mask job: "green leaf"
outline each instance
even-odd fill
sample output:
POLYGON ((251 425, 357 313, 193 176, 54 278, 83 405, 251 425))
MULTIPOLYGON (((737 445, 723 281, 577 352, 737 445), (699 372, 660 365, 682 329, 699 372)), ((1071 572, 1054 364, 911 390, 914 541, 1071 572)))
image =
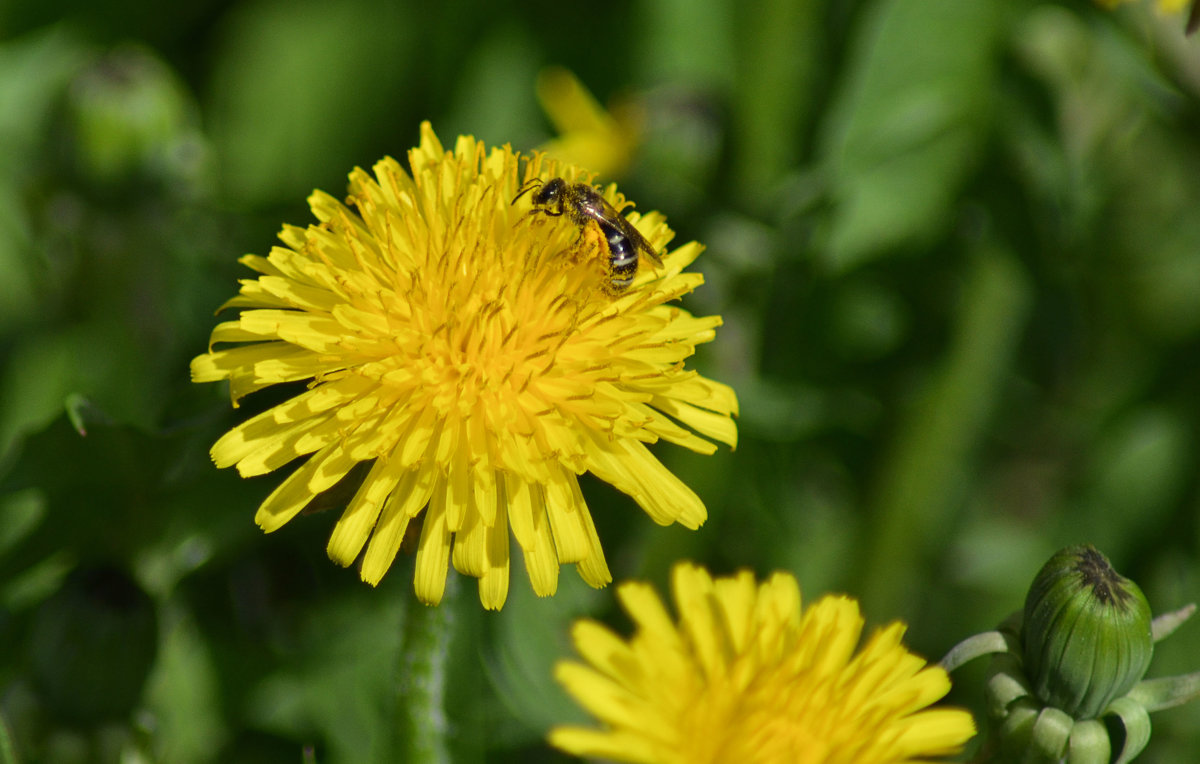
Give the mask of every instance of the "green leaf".
MULTIPOLYGON (((334 3, 309 0, 298 2, 268 0, 238 5, 230 16, 213 81, 210 116, 226 191, 238 199, 257 204, 281 201, 294 203, 308 194, 315 185, 342 179, 352 166, 375 159, 358 153, 359 146, 375 138, 400 97, 401 73, 413 69, 408 53, 416 29, 397 4, 379 4, 362 0, 334 3)), ((397 152, 408 146, 416 131, 415 123, 393 142, 397 152)))
POLYGON ((862 586, 864 603, 878 618, 911 611, 921 594, 911 575, 918 561, 944 541, 941 529, 949 528, 959 507, 955 496, 975 467, 974 451, 987 429, 1010 368, 1027 315, 1030 287, 1027 275, 1012 252, 998 246, 982 246, 970 259, 954 336, 938 369, 930 371, 920 400, 907 411, 873 491, 874 514, 862 586))
POLYGON ((498 623, 493 651, 488 661, 489 676, 509 715, 517 718, 521 724, 508 724, 496 731, 508 743, 528 744, 544 734, 551 725, 586 721, 588 717, 568 697, 563 689, 553 680, 553 665, 561 658, 575 658, 568 637, 571 619, 609 595, 588 588, 572 571, 564 569, 560 575, 558 592, 551 598, 536 598, 527 582, 516 577, 504 609, 495 616, 498 623))
POLYGON ((0 44, 0 143, 5 147, 0 153, 0 332, 34 318, 43 307, 38 300, 38 288, 45 253, 40 251, 31 234, 31 227, 23 187, 40 155, 39 149, 45 142, 54 111, 71 78, 86 55, 85 45, 55 27, 0 44))
POLYGON ((828 180, 832 209, 824 255, 834 268, 847 269, 897 246, 926 244, 955 225, 953 203, 968 173, 973 169, 987 134, 993 87, 996 44, 1003 31, 996 0, 906 0, 902 2, 880 2, 865 11, 867 18, 851 48, 848 72, 839 90, 824 135, 821 164, 828 180))

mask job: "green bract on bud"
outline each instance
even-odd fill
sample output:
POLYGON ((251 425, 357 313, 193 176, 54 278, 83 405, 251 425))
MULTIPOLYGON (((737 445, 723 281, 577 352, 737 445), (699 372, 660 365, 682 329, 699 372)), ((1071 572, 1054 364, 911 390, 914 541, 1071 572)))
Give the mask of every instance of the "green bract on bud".
POLYGON ((994 761, 1057 762, 1064 764, 1127 764, 1146 748, 1151 736, 1150 713, 1200 698, 1200 673, 1141 680, 1151 659, 1152 644, 1168 637, 1197 611, 1194 603, 1151 620, 1148 604, 1136 585, 1114 572, 1106 558, 1089 545, 1060 550, 1038 573, 1027 596, 1024 612, 1013 613, 994 630, 975 634, 956 645, 940 662, 950 672, 976 657, 993 656, 984 690, 996 740, 994 761))
POLYGON ((1061 710, 1076 719, 1091 719, 1101 714, 1111 701, 1126 694, 1147 672, 1153 652, 1150 606, 1136 583, 1119 575, 1101 553, 1089 545, 1065 548, 1052 557, 1034 579, 1025 602, 1022 637, 1026 675, 1036 696, 1043 702, 1061 710))

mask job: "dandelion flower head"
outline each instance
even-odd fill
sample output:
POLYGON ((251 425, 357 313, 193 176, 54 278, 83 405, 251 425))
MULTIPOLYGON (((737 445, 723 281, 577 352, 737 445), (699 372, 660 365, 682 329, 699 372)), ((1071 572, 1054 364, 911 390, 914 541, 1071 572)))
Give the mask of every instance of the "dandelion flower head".
POLYGON ((513 200, 523 183, 533 178, 591 182, 583 171, 536 155, 524 160, 507 146, 491 149, 465 135, 447 152, 426 122, 406 171, 391 157, 352 173, 345 203, 317 190, 308 200, 318 222, 305 228, 285 226, 269 256, 247 255, 240 262, 257 272, 225 306, 241 313, 215 326, 208 351, 191 362, 194 382, 228 380, 234 404, 249 393, 281 383, 307 383, 297 395, 237 425, 210 450, 218 467, 234 466, 247 478, 302 461, 259 506, 255 521, 267 532, 278 529, 311 504, 316 495, 363 477, 333 530, 326 551, 342 566, 358 563, 361 579, 376 585, 392 564, 406 533, 419 532, 414 585, 420 600, 435 605, 443 595, 448 566, 478 579, 482 605, 501 608, 508 592, 511 530, 536 594, 553 595, 561 563, 575 563, 583 579, 597 588, 612 580, 577 477, 588 471, 632 497, 655 522, 697 528, 707 517, 703 502, 646 448, 660 439, 706 454, 716 450, 713 440, 736 445, 736 399, 732 389, 684 367, 697 345, 712 340, 721 317, 695 317, 671 303, 703 282, 701 274, 682 272, 703 250, 695 241, 667 251, 672 234, 661 214, 628 212, 626 200, 611 185, 602 193, 663 257, 661 267, 643 266, 630 287, 615 294, 605 270, 604 239, 597 225, 577 226, 566 216, 532 214, 529 200, 513 200))
POLYGON ((950 685, 947 672, 908 652, 901 642, 905 627, 897 622, 875 633, 855 654, 864 622, 854 599, 829 595, 802 611, 796 578, 779 572, 758 586, 749 571, 714 581, 704 569, 684 562, 673 569, 672 588, 680 619, 675 624, 651 586, 638 583, 622 583, 617 595, 637 628, 627 641, 600 624, 583 619, 574 626, 573 641, 586 663, 564 661, 555 669, 558 679, 582 706, 606 725, 605 729, 565 726, 550 731, 550 743, 574 755, 648 764, 699 764, 725 762, 756 764, 877 764, 922 761, 956 752, 975 732, 972 716, 964 710, 927 708, 946 694, 950 685))

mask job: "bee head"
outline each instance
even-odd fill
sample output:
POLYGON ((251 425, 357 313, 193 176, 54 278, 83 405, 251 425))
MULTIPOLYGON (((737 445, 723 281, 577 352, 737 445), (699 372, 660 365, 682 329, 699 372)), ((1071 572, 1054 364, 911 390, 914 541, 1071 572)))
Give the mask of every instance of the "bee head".
POLYGON ((563 179, 557 177, 547 181, 543 181, 539 178, 532 178, 524 184, 512 201, 513 205, 522 196, 532 190, 537 189, 532 196, 532 202, 535 208, 546 208, 541 211, 552 209, 558 210, 555 214, 560 214, 567 185, 563 179))
POLYGON ((535 192, 532 198, 535 205, 542 206, 555 206, 556 202, 561 204, 563 192, 566 187, 565 181, 561 178, 556 177, 545 183, 535 192))

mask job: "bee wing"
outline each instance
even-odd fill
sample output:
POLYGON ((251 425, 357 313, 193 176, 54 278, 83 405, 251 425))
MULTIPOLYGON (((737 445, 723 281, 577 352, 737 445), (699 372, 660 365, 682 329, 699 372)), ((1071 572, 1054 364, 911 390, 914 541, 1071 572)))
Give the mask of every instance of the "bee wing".
POLYGON ((619 217, 613 206, 593 187, 580 184, 575 187, 577 207, 582 215, 601 222, 611 222, 619 217))
POLYGON ((602 219, 617 226, 620 230, 633 244, 635 249, 645 254, 656 265, 661 265, 662 261, 659 255, 653 247, 629 220, 623 215, 606 199, 597 193, 592 201, 589 211, 592 217, 598 220, 602 219))
POLYGON ((622 216, 618 216, 622 230, 633 243, 635 247, 643 253, 656 265, 662 265, 662 260, 660 256, 648 241, 629 220, 622 216))

